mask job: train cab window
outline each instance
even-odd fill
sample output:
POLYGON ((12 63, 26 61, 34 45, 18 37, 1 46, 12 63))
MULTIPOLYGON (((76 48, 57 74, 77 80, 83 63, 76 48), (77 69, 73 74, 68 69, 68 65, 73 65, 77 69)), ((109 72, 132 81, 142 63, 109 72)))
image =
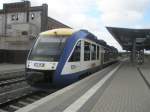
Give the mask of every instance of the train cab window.
POLYGON ((63 51, 66 41, 68 37, 69 36, 60 36, 62 35, 58 36, 44 35, 39 35, 38 39, 35 44, 31 51, 29 58, 30 60, 37 61, 43 61, 58 62, 63 51))
POLYGON ((86 61, 90 60, 90 48, 91 44, 88 42, 84 42, 84 61, 86 61))
POLYGON ((94 60, 96 59, 96 45, 92 44, 91 47, 91 59, 94 60))
POLYGON ((99 50, 100 50, 98 45, 97 48, 97 60, 99 60, 99 50))
POLYGON ((81 51, 81 41, 79 41, 76 45, 72 54, 69 60, 69 62, 71 62, 80 61, 81 51))

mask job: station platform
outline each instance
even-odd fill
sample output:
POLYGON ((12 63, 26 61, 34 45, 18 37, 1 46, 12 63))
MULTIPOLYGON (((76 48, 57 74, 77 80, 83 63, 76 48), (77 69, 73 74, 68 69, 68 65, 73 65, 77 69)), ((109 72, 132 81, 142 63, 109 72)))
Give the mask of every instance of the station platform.
POLYGON ((148 81, 147 81, 150 74, 150 66, 146 65, 147 63, 143 65, 139 66, 137 66, 131 63, 127 60, 126 60, 119 63, 112 65, 81 80, 48 96, 21 109, 16 112, 149 112, 150 108, 150 89, 148 85, 148 81))
POLYGON ((23 75, 25 70, 25 64, 14 64, 2 63, 4 64, 0 64, 0 81, 5 79, 10 78, 17 76, 23 75))
POLYGON ((0 72, 6 72, 11 71, 24 70, 25 68, 25 64, 12 64, 2 63, 4 64, 0 64, 0 72))
POLYGON ((141 73, 146 80, 149 86, 150 86, 150 57, 146 57, 144 63, 144 64, 138 66, 139 69, 141 73))

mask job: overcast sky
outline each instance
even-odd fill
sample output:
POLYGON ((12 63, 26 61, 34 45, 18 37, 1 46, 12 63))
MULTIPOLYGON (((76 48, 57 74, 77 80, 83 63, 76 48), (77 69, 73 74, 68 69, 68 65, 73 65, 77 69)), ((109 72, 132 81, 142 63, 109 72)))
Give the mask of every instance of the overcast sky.
MULTIPOLYGON (((150 0, 30 0, 32 6, 40 5, 44 3, 48 3, 48 15, 53 18, 59 21, 76 29, 86 29, 95 34, 99 39, 103 39, 104 40, 110 45, 112 45, 116 47, 120 50, 122 50, 120 46, 108 32, 105 27, 108 26, 122 27, 131 28, 150 28, 150 0)), ((2 8, 3 4, 3 3, 23 1, 21 0, 0 0, 1 1, 0 8, 2 8)))

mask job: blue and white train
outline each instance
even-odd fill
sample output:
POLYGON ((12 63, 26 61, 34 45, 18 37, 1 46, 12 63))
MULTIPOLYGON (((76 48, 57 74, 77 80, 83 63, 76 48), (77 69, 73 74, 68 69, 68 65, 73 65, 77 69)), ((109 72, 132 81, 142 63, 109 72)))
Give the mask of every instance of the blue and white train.
POLYGON ((65 86, 72 83, 76 81, 82 77, 90 73, 92 73, 98 70, 104 66, 114 62, 117 61, 117 56, 118 52, 116 48, 109 46, 102 40, 98 40, 96 36, 86 30, 84 30, 74 31, 73 29, 65 28, 58 28, 60 29, 55 29, 47 31, 40 33, 38 38, 33 47, 30 51, 27 59, 26 66, 26 78, 28 83, 33 86, 46 86, 50 84, 50 85, 59 86, 65 86))

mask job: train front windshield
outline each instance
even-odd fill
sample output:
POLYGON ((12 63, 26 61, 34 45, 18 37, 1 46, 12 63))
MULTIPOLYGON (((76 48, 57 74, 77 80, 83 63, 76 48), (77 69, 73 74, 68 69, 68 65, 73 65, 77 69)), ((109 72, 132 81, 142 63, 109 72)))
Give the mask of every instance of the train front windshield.
POLYGON ((60 56, 63 50, 67 37, 59 36, 40 36, 34 46, 30 54, 29 59, 29 60, 38 61, 46 61, 55 62, 59 61, 60 56))

